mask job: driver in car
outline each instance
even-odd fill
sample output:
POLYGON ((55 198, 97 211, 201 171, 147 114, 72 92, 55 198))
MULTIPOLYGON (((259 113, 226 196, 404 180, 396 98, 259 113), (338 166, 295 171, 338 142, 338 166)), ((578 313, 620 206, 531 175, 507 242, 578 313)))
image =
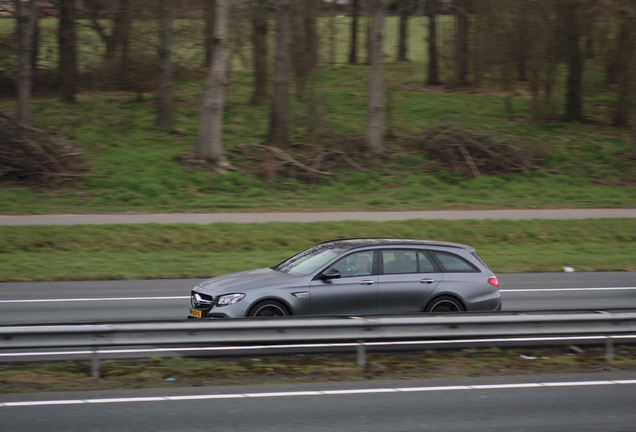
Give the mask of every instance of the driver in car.
POLYGON ((355 275, 366 275, 370 274, 371 268, 370 264, 371 264, 369 257, 364 255, 361 255, 356 258, 354 266, 355 266, 355 275))

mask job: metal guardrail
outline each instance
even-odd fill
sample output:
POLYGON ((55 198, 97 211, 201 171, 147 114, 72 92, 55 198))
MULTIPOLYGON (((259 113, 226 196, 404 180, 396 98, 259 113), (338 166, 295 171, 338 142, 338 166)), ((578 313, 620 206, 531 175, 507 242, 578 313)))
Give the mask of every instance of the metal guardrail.
MULTIPOLYGON (((584 313, 579 314, 521 315, 498 314, 478 315, 467 314, 439 316, 356 318, 311 318, 251 319, 165 323, 0 327, 0 349, 5 351, 0 358, 20 355, 16 352, 6 354, 6 350, 84 347, 83 353, 92 353, 94 376, 99 376, 99 355, 105 353, 104 347, 162 346, 177 345, 177 347, 118 350, 122 354, 152 350, 156 352, 177 351, 245 350, 250 348, 240 344, 258 343, 273 349, 281 344, 321 348, 355 346, 358 353, 358 365, 366 364, 366 347, 396 344, 442 345, 450 343, 504 345, 513 341, 550 340, 554 341, 593 340, 606 343, 606 360, 612 361, 614 339, 634 339, 636 332, 636 313, 584 313), (205 344, 209 346, 189 347, 184 346, 205 344), (235 344, 230 347, 219 344, 235 344)), ((38 353, 28 353, 34 357, 38 353)), ((52 353, 40 353, 44 356, 52 353)))

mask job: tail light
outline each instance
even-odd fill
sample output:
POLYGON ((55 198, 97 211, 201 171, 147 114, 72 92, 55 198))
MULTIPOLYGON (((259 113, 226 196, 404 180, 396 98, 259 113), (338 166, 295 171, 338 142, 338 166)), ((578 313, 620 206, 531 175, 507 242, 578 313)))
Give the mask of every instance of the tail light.
POLYGON ((499 287, 499 283, 497 278, 494 276, 493 276, 489 278, 487 282, 493 286, 495 287, 499 287))

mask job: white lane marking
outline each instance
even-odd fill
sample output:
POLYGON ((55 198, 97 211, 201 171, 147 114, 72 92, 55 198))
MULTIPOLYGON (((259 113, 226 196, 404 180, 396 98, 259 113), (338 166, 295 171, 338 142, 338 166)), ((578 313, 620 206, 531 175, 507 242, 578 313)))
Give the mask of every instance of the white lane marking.
POLYGON ((214 394, 153 397, 110 398, 94 399, 26 401, 6 402, 0 403, 0 407, 34 406, 103 403, 158 402, 215 399, 256 398, 308 396, 321 396, 388 393, 401 392, 423 392, 446 391, 477 390, 511 389, 522 388, 556 387, 615 385, 636 384, 636 380, 614 380, 612 381, 583 381, 561 382, 525 383, 491 384, 483 385, 441 386, 393 388, 348 389, 338 390, 278 392, 214 394))
POLYGON ((117 403, 140 402, 151 402, 164 401, 167 399, 164 397, 134 397, 130 398, 119 398, 97 399, 87 399, 82 401, 82 403, 117 403))
MULTIPOLYGON (((182 300, 189 299, 191 296, 158 296, 156 297, 128 297, 94 298, 73 298, 65 299, 61 298, 45 299, 20 299, 0 300, 0 303, 35 303, 58 302, 79 302, 102 301, 136 301, 159 300, 182 300)), ((600 287, 580 288, 576 287, 568 288, 540 288, 518 289, 502 289, 498 292, 505 293, 532 292, 546 292, 569 291, 600 291, 623 290, 636 290, 636 286, 632 287, 600 287)))
POLYGON ((596 288, 593 287, 589 288, 545 288, 523 289, 502 289, 498 292, 512 293, 519 292, 546 292, 569 291, 600 291, 623 290, 636 290, 636 287, 600 287, 596 288))
POLYGON ((124 297, 102 298, 78 298, 64 299, 60 298, 52 299, 30 299, 8 300, 0 300, 0 303, 35 303, 58 302, 78 302, 101 301, 123 301, 140 300, 144 301, 151 300, 180 300, 189 299, 191 296, 165 296, 161 297, 124 297))

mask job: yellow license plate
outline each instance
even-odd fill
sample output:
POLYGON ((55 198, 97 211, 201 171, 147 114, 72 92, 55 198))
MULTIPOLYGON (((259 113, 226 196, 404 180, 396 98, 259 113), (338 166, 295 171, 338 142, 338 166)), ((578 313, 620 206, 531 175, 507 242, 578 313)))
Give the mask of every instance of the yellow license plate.
POLYGON ((193 309, 190 309, 190 316, 192 316, 196 318, 202 318, 202 311, 193 309))

